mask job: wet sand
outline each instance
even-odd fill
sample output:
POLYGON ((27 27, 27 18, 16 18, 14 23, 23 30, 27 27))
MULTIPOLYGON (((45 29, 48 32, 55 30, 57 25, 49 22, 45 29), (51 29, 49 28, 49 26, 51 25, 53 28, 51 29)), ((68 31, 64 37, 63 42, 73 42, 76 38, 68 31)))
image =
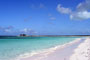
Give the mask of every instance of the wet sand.
POLYGON ((88 59, 90 60, 89 56, 90 57, 90 45, 89 44, 90 44, 90 38, 81 38, 81 39, 78 39, 74 41, 73 42, 68 43, 62 46, 64 46, 56 47, 49 50, 43 52, 41 52, 39 54, 37 54, 31 57, 24 58, 20 60, 75 60, 75 58, 77 58, 76 60, 81 60, 80 58, 83 58, 81 57, 81 53, 85 55, 84 57, 86 56, 87 58, 84 59, 84 60, 88 60, 88 59), (83 51, 82 50, 81 48, 83 47, 83 51), (85 52, 85 53, 82 53, 82 52, 85 52), (79 50, 78 52, 77 50, 79 50), (87 55, 85 55, 86 53, 87 55), (76 56, 76 55, 78 55, 76 56), (85 49, 85 50, 84 49, 85 49), (87 50, 88 50, 88 51, 87 50), (82 52, 81 51, 82 51, 82 52), (87 51, 87 52, 86 51, 87 51), (77 57, 78 56, 78 57, 77 57))

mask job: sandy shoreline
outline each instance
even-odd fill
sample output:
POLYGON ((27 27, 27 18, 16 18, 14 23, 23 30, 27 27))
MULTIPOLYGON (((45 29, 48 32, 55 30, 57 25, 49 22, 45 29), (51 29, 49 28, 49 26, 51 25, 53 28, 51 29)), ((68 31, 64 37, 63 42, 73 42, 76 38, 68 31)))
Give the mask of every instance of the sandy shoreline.
POLYGON ((78 48, 74 50, 74 54, 70 57, 70 60, 90 60, 90 38, 87 38, 84 42, 79 45, 78 48))
MULTIPOLYGON (((90 38, 80 38, 82 39, 78 39, 72 42, 66 44, 60 47, 57 47, 53 48, 50 50, 42 52, 39 54, 34 55, 34 56, 21 59, 22 60, 75 60, 75 57, 76 58, 77 58, 76 60, 79 59, 77 60, 80 60, 81 57, 76 57, 76 54, 78 56, 82 55, 80 53, 82 49, 82 48, 86 49, 81 52, 87 52, 85 51, 88 50, 88 54, 86 59, 83 60, 85 60, 90 59, 89 56, 90 58, 90 45, 89 47, 90 41, 89 42, 90 38), (86 48, 84 48, 85 46, 86 48), (87 47, 88 47, 89 48, 87 48, 87 47), (79 50, 79 51, 78 52, 78 50, 79 50)), ((82 53, 84 54, 86 53, 82 53)), ((82 59, 81 58, 81 60, 82 60, 82 59)))

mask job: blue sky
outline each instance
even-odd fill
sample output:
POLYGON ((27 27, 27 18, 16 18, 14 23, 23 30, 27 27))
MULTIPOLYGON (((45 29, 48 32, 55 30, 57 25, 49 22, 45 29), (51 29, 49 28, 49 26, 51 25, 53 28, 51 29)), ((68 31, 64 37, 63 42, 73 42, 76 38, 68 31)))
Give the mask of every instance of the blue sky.
POLYGON ((90 0, 0 0, 0 35, 17 35, 21 33, 31 34, 38 35, 90 35, 90 0))

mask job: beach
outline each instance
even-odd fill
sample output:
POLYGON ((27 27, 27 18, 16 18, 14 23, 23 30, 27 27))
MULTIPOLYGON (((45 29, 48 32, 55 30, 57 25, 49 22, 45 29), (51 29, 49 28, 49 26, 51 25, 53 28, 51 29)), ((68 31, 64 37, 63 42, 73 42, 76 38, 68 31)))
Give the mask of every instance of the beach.
POLYGON ((0 0, 0 60, 90 60, 90 0, 0 0))
POLYGON ((45 57, 51 55, 49 54, 53 55, 52 52, 53 54, 56 50, 61 49, 69 43, 75 41, 75 39, 83 38, 81 37, 64 37, 66 36, 58 37, 22 37, 12 36, 14 37, 10 36, 4 36, 2 37, 1 35, 0 40, 0 49, 1 47, 0 52, 0 60, 25 60, 23 59, 27 60, 25 59, 33 60, 37 59, 40 60, 42 58, 47 58, 45 57))
POLYGON ((90 60, 90 38, 87 38, 84 42, 79 45, 74 51, 74 53, 70 58, 70 60, 90 60))
POLYGON ((33 56, 21 59, 19 60, 90 60, 90 38, 80 38, 76 39, 76 40, 69 43, 65 44, 61 46, 59 46, 49 49, 45 51, 40 52, 37 54, 33 55, 33 56))
POLYGON ((20 38, 16 37, 2 37, 4 38, 0 37, 3 39, 0 39, 0 48, 1 46, 0 53, 0 60, 90 60, 90 37, 18 37, 20 38))

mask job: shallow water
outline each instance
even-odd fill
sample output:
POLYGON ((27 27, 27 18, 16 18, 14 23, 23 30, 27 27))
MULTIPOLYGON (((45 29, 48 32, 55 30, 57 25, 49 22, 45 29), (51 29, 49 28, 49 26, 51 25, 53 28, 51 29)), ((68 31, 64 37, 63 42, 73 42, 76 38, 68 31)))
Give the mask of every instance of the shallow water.
POLYGON ((9 38, 11 37, 7 37, 3 38, 5 37, 2 38, 1 36, 0 41, 0 60, 13 60, 19 56, 25 54, 26 53, 30 53, 40 51, 42 51, 43 49, 47 49, 58 45, 62 45, 66 43, 70 42, 76 39, 77 38, 81 38, 79 37, 23 37, 17 38, 19 37, 15 37, 9 38))

